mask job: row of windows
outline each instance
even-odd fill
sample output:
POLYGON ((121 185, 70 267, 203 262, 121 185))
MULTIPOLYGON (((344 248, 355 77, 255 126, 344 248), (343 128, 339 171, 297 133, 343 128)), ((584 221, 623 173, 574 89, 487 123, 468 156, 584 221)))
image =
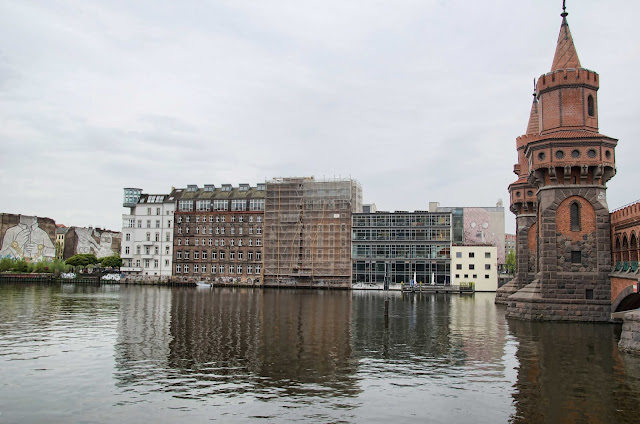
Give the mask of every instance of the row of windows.
POLYGON ((385 215, 370 214, 366 215, 355 215, 353 218, 353 227, 397 227, 420 226, 449 226, 451 218, 449 214, 419 215, 385 215))
MULTIPOLYGON (((226 216, 222 215, 215 215, 217 216, 209 215, 209 222, 212 223, 215 221, 216 223, 221 222, 223 223, 226 222, 226 216)), ((177 223, 182 223, 183 221, 187 223, 192 222, 191 217, 187 215, 185 216, 179 215, 177 218, 177 223)), ((236 221, 241 223, 245 221, 245 216, 241 215, 237 216, 232 214, 231 218, 231 222, 236 222, 236 221)), ((207 222, 207 216, 202 216, 196 215, 193 221, 197 223, 202 222, 207 222)), ((261 223, 263 219, 262 215, 255 216, 255 222, 261 223)), ((254 216, 250 215, 247 220, 248 222, 253 223, 254 221, 254 216)))
MULTIPOLYGON (((190 260, 190 255, 192 252, 194 260, 200 259, 207 260, 209 251, 204 250, 202 251, 176 251, 176 259, 181 259, 190 260)), ((213 260, 225 260, 225 251, 210 251, 210 259, 213 260)), ((240 251, 236 252, 232 251, 228 252, 229 260, 243 260, 244 256, 244 252, 240 251)), ((252 261, 254 258, 254 252, 252 251, 247 252, 247 260, 252 261)), ((262 260, 262 253, 258 250, 255 254, 255 260, 262 260)))
MULTIPOLYGON (((475 265, 473 264, 469 264, 468 268, 469 270, 473 270, 475 269, 475 265)), ((462 270, 462 264, 456 264, 456 270, 462 270)), ((485 264, 485 270, 491 270, 491 265, 489 264, 485 264)))
MULTIPOLYGON (((143 262, 139 259, 134 261, 129 259, 130 260, 124 260, 122 265, 126 266, 131 267, 134 262, 136 267, 141 267, 141 264, 143 264, 145 269, 146 268, 151 268, 151 260, 146 258, 143 262)), ((159 260, 153 260, 153 268, 157 269, 158 267, 159 269, 159 260)), ((165 260, 164 266, 169 266, 169 260, 165 260)))
MULTIPOLYGON (((237 245, 238 247, 247 246, 254 246, 254 245, 258 247, 262 246, 262 239, 259 238, 255 239, 249 238, 245 240, 243 239, 236 239, 238 240, 232 238, 229 239, 208 239, 208 246, 218 246, 225 247, 225 240, 229 246, 233 247, 237 245)), ((191 245, 191 239, 185 238, 183 244, 183 239, 177 237, 176 241, 176 245, 179 246, 183 245, 187 246, 191 245)), ((192 246, 206 246, 205 239, 194 238, 192 246)))
POLYGON ((402 241, 406 240, 425 241, 435 240, 436 241, 445 241, 450 239, 451 235, 450 229, 427 228, 423 229, 353 229, 353 240, 356 241, 402 241))
MULTIPOLYGON (((225 274, 225 270, 228 270, 228 274, 243 274, 244 269, 242 265, 227 265, 229 266, 221 265, 217 266, 212 264, 210 268, 205 264, 193 264, 193 273, 199 273, 206 274, 210 270, 210 274, 225 274)), ((261 274, 261 265, 255 265, 255 269, 251 264, 246 267, 246 274, 261 274)), ((190 268, 189 264, 176 264, 176 273, 189 273, 190 268)))
MULTIPOLYGON (((151 246, 144 246, 144 254, 148 255, 152 254, 151 246)), ((155 255, 159 255, 160 254, 160 250, 159 246, 153 246, 153 251, 155 255)), ((142 246, 137 244, 136 249, 136 254, 140 255, 142 251, 142 246)), ((125 256, 130 254, 130 247, 125 245, 124 252, 125 256)), ((168 255, 170 252, 170 246, 166 244, 165 249, 165 255, 168 255)))
POLYGON ((178 204, 179 211, 186 212, 194 211, 194 202, 195 204, 195 210, 200 211, 225 211, 229 210, 234 211, 264 211, 265 199, 233 199, 231 200, 199 200, 195 201, 191 200, 180 200, 178 204))
MULTIPOLYGON (((468 252, 468 257, 471 258, 475 258, 475 252, 468 252)), ((484 252, 484 257, 487 258, 491 258, 491 252, 484 252)), ((462 256, 463 252, 456 252, 456 258, 462 258, 462 256)))
MULTIPOLYGON (((472 274, 472 278, 474 279, 478 279, 477 274, 472 274)), ((484 277, 485 279, 489 279, 490 277, 490 275, 489 274, 485 274, 484 277)), ((455 274, 455 278, 458 279, 460 278, 460 274, 455 274)), ((464 277, 462 278, 469 278, 469 274, 464 274, 464 277)))
POLYGON ((397 258, 408 259, 412 258, 435 259, 446 259, 450 258, 450 246, 438 244, 436 245, 353 245, 353 258, 368 258, 391 259, 397 258))
MULTIPOLYGON (((126 219, 124 227, 127 228, 133 228, 133 219, 126 219)), ((144 228, 152 228, 152 220, 146 220, 146 227, 144 228)), ((155 228, 161 228, 161 220, 155 220, 155 228)), ((143 228, 142 224, 143 220, 137 220, 137 228, 143 228)), ((171 228, 171 226, 172 220, 167 220, 167 223, 166 228, 171 228)))
MULTIPOLYGON (((215 231, 213 227, 208 227, 208 234, 211 235, 215 233, 217 235, 225 235, 226 231, 225 227, 215 226, 215 231)), ((239 234, 237 235, 242 235, 245 227, 240 227, 230 226, 229 229, 229 234, 232 235, 239 234)), ((262 233, 262 227, 252 227, 248 227, 248 234, 250 235, 254 234, 261 235, 262 233)), ((185 226, 183 232, 183 227, 177 227, 178 234, 190 234, 190 227, 185 226)), ((207 228, 205 227, 199 228, 201 227, 195 227, 194 234, 207 234, 207 228)))

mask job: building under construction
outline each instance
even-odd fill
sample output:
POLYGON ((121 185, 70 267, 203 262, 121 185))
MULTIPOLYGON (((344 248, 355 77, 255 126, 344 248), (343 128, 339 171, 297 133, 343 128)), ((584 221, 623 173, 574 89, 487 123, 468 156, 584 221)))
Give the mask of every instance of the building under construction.
POLYGON ((266 183, 266 199, 264 217, 264 230, 263 269, 265 286, 344 288, 351 288, 351 227, 352 213, 362 212, 362 189, 359 183, 353 179, 320 181, 310 177, 299 178, 276 178, 266 183))

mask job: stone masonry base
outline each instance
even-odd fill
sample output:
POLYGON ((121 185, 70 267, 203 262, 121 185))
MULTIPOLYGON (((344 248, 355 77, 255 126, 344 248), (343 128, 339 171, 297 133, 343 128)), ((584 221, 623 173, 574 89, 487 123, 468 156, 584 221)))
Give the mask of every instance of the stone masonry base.
POLYGON ((623 351, 640 355, 640 310, 628 312, 625 316, 620 340, 618 346, 623 351))
POLYGON ((607 301, 590 300, 588 301, 574 301, 551 299, 518 299, 513 296, 507 300, 507 306, 506 317, 524 320, 545 321, 607 322, 611 321, 611 303, 607 301))

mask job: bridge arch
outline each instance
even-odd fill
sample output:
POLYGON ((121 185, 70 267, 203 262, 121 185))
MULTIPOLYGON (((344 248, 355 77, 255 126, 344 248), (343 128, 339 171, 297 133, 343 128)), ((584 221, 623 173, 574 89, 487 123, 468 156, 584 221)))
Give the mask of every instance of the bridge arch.
POLYGON ((620 292, 612 304, 612 312, 619 312, 636 309, 640 308, 640 293, 634 293, 633 286, 628 286, 620 292))

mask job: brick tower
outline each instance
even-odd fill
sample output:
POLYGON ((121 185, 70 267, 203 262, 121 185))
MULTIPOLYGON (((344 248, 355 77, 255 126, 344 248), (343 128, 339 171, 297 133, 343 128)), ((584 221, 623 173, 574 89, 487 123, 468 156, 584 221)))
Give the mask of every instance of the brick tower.
POLYGON ((510 209, 516 216, 516 263, 515 278, 499 289, 496 294, 495 303, 506 304, 508 297, 533 281, 535 277, 537 242, 536 234, 537 228, 537 195, 537 189, 528 182, 529 171, 529 163, 525 153, 525 148, 531 140, 536 139, 539 134, 539 118, 537 94, 534 92, 533 102, 527 127, 526 133, 516 139, 516 144, 518 156, 518 163, 514 165, 514 172, 518 178, 515 182, 509 185, 510 201, 510 209))
POLYGON ((568 25, 566 9, 563 5, 562 22, 551 71, 539 77, 536 86, 535 118, 530 120, 527 134, 517 140, 519 155, 519 177, 518 181, 510 186, 512 206, 517 216, 518 230, 527 233, 518 236, 518 255, 526 240, 528 257, 519 259, 515 285, 519 290, 507 298, 507 317, 538 320, 609 321, 611 301, 608 275, 611 270, 610 219, 606 198, 606 183, 615 173, 615 148, 617 140, 599 133, 597 92, 599 87, 599 75, 581 66, 568 25), (535 199, 526 197, 534 190, 535 199), (535 266, 528 265, 529 258, 535 266))

